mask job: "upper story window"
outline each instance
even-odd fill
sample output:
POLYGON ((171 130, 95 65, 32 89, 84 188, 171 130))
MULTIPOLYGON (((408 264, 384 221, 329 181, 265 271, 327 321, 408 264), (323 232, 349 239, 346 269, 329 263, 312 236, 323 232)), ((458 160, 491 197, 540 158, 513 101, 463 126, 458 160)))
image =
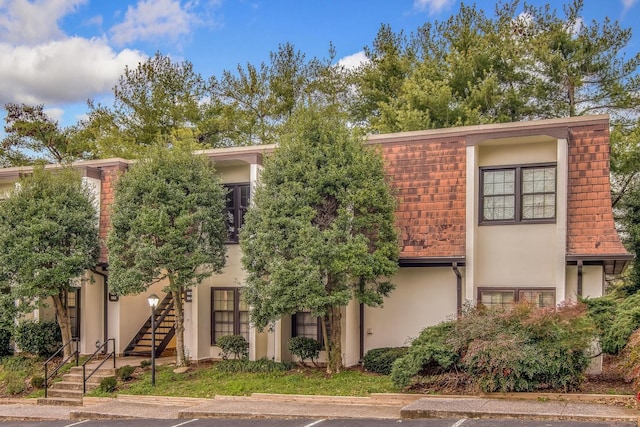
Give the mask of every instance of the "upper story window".
POLYGON ((520 166, 501 168, 482 168, 480 172, 481 186, 481 205, 480 210, 481 216, 480 223, 486 223, 554 222, 556 214, 556 165, 539 165, 537 166, 520 166))
POLYGON ((226 191, 225 212, 225 220, 228 232, 227 235, 227 242, 238 242, 240 228, 242 227, 244 216, 249 205, 250 197, 250 184, 226 184, 224 186, 226 191))

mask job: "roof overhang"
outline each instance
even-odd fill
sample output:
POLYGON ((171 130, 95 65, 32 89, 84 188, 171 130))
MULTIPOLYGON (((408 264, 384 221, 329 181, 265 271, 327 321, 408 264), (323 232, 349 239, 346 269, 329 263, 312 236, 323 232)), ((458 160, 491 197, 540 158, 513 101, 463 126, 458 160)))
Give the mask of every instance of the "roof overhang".
POLYGON ((603 255, 567 255, 566 258, 567 265, 577 265, 579 261, 584 265, 599 265, 603 266, 605 274, 610 275, 618 275, 624 272, 630 263, 634 259, 634 255, 627 253, 625 254, 603 255))
POLYGON ((462 257, 423 257, 405 258, 401 257, 398 262, 400 267, 449 267, 456 266, 461 267, 465 266, 465 257, 461 256, 462 257))

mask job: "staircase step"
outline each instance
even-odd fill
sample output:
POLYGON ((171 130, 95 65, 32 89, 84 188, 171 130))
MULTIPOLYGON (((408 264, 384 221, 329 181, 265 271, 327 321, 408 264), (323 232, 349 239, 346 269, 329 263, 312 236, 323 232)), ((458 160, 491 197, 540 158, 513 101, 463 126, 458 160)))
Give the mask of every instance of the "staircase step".
POLYGON ((56 382, 50 385, 49 388, 51 390, 55 389, 58 390, 82 390, 83 386, 82 381, 77 382, 75 381, 59 381, 61 382, 56 382))
POLYGON ((55 398, 60 398, 71 399, 82 400, 83 393, 82 389, 78 390, 64 390, 60 389, 50 388, 47 393, 48 397, 55 398))
MULTIPOLYGON (((106 367, 102 366, 104 367, 99 368, 94 375, 107 376, 114 376, 116 373, 116 368, 110 368, 106 367)), ((82 365, 78 367, 73 367, 69 372, 70 374, 77 375, 83 375, 83 370, 82 365)), ((87 374, 91 373, 94 370, 88 366, 86 369, 87 374)))
POLYGON ((38 398, 37 402, 40 405, 46 405, 67 406, 83 406, 83 400, 81 399, 49 397, 47 398, 38 398))

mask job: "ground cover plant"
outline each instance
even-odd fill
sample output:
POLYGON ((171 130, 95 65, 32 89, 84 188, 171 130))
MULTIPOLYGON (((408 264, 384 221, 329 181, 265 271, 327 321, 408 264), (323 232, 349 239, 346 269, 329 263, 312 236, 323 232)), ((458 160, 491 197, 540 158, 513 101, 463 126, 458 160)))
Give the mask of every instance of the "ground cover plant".
POLYGON ((457 381, 467 383, 472 391, 495 392, 513 392, 543 390, 573 391, 578 389, 583 380, 592 355, 591 350, 596 331, 594 324, 586 314, 586 307, 582 304, 564 305, 554 308, 539 309, 531 304, 524 303, 502 310, 481 307, 467 309, 459 318, 425 329, 413 342, 406 356, 394 362, 392 373, 393 384, 400 388, 409 387, 421 375, 433 376, 454 373, 458 376, 457 381))
MULTIPOLYGON (((133 381, 119 382, 115 392, 125 394, 194 397, 203 398, 212 398, 217 395, 231 395, 238 396, 260 393, 354 396, 367 396, 373 393, 384 393, 397 391, 388 376, 367 373, 357 369, 347 369, 327 377, 324 369, 307 367, 301 368, 291 363, 279 363, 264 359, 256 361, 250 361, 243 359, 230 359, 225 361, 190 367, 186 373, 175 373, 172 365, 157 367, 156 387, 151 387, 149 369, 137 368, 133 381)), ((111 394, 96 390, 90 393, 91 396, 107 396, 111 394)))

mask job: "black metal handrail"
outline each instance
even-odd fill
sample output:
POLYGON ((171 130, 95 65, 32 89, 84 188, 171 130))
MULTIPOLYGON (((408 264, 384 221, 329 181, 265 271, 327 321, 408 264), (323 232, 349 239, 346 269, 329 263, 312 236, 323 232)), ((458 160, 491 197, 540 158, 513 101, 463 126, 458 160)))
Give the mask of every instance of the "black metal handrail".
POLYGON ((90 357, 84 362, 82 366, 83 372, 83 394, 86 393, 86 383, 103 365, 105 363, 112 357, 113 359, 113 368, 116 369, 116 359, 115 340, 114 338, 110 338, 100 345, 90 357), (97 354, 103 350, 106 357, 90 372, 88 377, 86 373, 87 369, 87 364, 95 358, 97 354), (113 350, 110 352, 108 352, 108 346, 109 342, 113 342, 113 350))
POLYGON ((48 359, 44 363, 44 382, 45 398, 49 397, 48 396, 48 388, 49 380, 53 378, 58 372, 71 358, 75 356, 75 366, 78 366, 79 362, 78 339, 73 337, 71 340, 64 344, 48 359), (52 371, 49 376, 48 369, 48 365, 62 352, 64 352, 64 349, 73 344, 75 341, 75 350, 70 355, 63 359, 61 363, 52 371))

